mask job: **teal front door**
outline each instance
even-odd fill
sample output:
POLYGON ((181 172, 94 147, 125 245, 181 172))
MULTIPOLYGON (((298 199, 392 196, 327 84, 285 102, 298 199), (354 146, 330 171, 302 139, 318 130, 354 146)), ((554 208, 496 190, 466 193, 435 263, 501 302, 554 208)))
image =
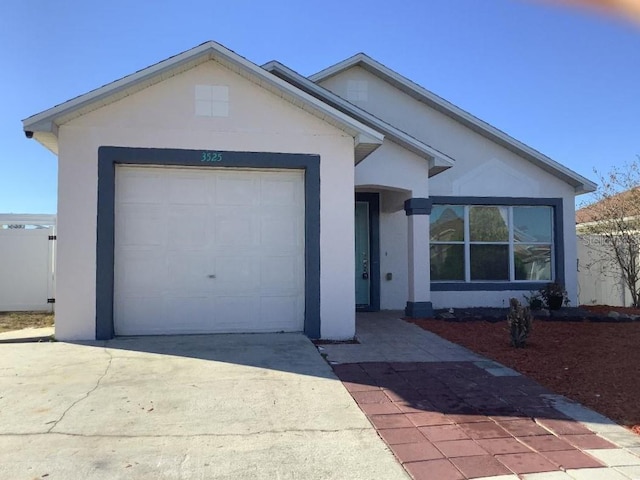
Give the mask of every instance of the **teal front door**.
POLYGON ((365 309, 369 307, 371 303, 371 269, 369 223, 369 202, 355 201, 355 280, 356 302, 356 308, 365 309))

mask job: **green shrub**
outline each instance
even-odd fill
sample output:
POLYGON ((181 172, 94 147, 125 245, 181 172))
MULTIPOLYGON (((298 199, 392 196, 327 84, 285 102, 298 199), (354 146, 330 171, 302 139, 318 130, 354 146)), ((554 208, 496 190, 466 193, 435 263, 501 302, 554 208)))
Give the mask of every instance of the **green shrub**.
POLYGON ((563 285, 558 282, 551 282, 542 287, 538 292, 544 303, 546 308, 553 309, 559 308, 563 305, 567 306, 570 302, 566 291, 563 285), (558 305, 554 307, 554 300, 558 302, 558 305))
POLYGON ((527 303, 530 310, 534 311, 542 309, 545 305, 542 297, 539 291, 533 291, 528 295, 522 295, 527 303))

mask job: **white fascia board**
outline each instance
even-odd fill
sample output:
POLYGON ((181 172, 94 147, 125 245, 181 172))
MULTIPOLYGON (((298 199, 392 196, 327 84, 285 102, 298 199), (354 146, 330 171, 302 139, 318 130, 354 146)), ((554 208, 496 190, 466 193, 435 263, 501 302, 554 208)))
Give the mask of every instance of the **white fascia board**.
POLYGON ((118 80, 23 120, 24 131, 41 132, 53 132, 57 127, 55 120, 74 111, 116 95, 137 85, 146 83, 201 57, 220 59, 247 71, 259 78, 263 85, 279 92, 287 99, 300 101, 309 112, 340 128, 354 137, 378 146, 382 144, 384 135, 326 104, 273 75, 218 43, 210 41, 118 80))
POLYGON ((539 167, 564 181, 573 187, 577 195, 595 191, 597 187, 596 183, 580 175, 543 154, 521 142, 495 127, 467 112, 373 59, 361 52, 347 59, 310 76, 309 80, 318 83, 354 66, 359 66, 394 85, 415 98, 458 121, 472 130, 501 145, 530 161, 539 167))
POLYGON ((375 129, 380 131, 388 138, 421 157, 434 161, 435 165, 446 168, 455 165, 455 160, 446 154, 417 139, 344 99, 308 79, 277 61, 271 61, 261 67, 266 70, 284 76, 289 82, 293 82, 295 86, 311 93, 314 97, 319 98, 342 111, 351 115, 375 129))
POLYGON ((369 57, 363 53, 358 53, 338 63, 328 67, 308 77, 309 80, 315 83, 318 83, 331 77, 353 66, 357 65, 365 59, 369 57))

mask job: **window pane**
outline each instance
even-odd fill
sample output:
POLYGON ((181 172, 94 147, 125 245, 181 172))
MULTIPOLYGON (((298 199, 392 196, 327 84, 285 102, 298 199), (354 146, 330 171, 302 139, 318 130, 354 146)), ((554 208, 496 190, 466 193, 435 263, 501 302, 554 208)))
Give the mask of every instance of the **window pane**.
POLYGON ((509 280, 509 260, 508 245, 470 245, 471 280, 509 280))
POLYGON ((430 239, 433 241, 464 241, 464 206, 437 205, 433 207, 430 216, 430 239))
POLYGON ((513 211, 514 231, 514 241, 519 242, 551 242, 552 238, 552 211, 551 207, 514 207, 513 211))
POLYGON ((470 208, 469 218, 470 226, 470 241, 497 242, 506 242, 509 240, 508 219, 508 207, 479 206, 470 208))
POLYGON ((431 281, 437 281, 464 280, 464 245, 443 245, 433 245, 430 247, 431 257, 431 281))
POLYGON ((515 276, 515 280, 547 281, 551 281, 551 247, 548 245, 531 245, 519 244, 514 246, 515 276))

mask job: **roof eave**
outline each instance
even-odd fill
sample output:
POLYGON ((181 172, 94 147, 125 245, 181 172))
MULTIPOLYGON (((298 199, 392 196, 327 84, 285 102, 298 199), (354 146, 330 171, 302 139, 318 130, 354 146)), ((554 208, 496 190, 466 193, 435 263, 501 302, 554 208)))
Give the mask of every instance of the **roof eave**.
POLYGON ((369 137, 365 135, 359 135, 355 138, 354 147, 354 162, 356 165, 359 163, 381 146, 382 142, 377 139, 369 137))
POLYGON ((596 191, 598 186, 594 182, 588 181, 575 187, 575 189, 576 195, 580 195, 594 192, 596 191))
POLYGON ((338 63, 324 69, 308 77, 309 80, 315 83, 320 81, 325 80, 341 72, 358 64, 368 57, 363 53, 358 53, 338 63))

